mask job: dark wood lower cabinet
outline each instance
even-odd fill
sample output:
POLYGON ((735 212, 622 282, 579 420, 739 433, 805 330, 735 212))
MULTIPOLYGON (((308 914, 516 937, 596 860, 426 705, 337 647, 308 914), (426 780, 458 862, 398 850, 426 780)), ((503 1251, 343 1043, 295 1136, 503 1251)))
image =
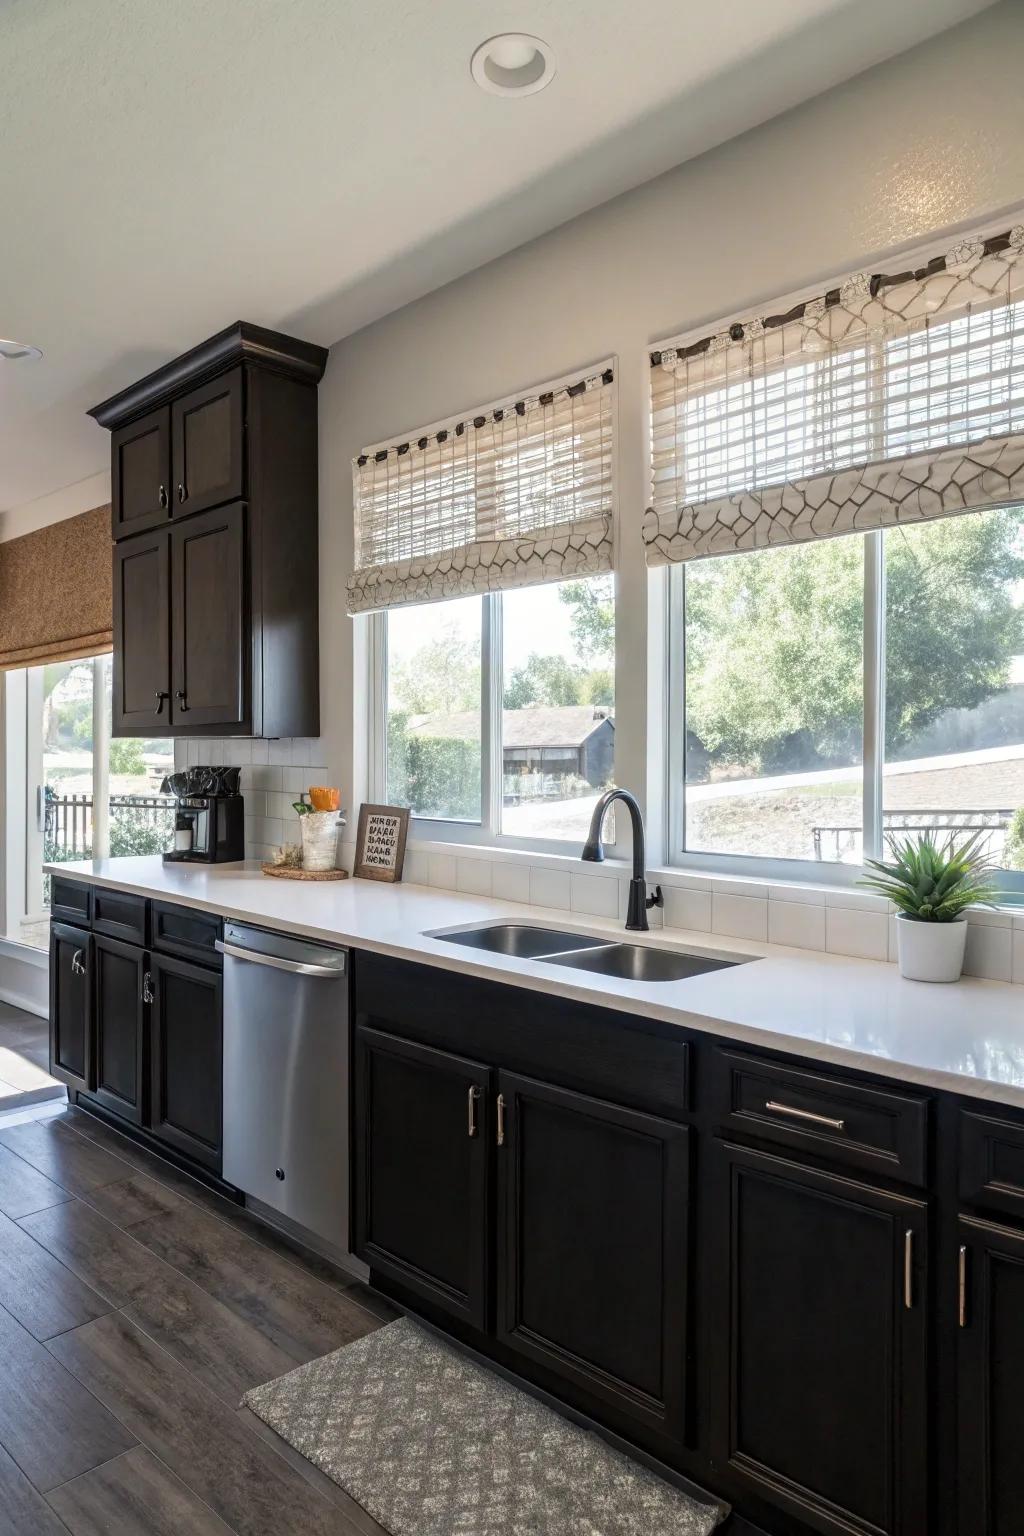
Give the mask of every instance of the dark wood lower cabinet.
POLYGON ((50 1007, 50 1069, 53 1076, 75 1089, 90 1090, 93 1083, 92 977, 93 959, 93 936, 86 930, 55 922, 51 924, 49 999, 50 1007))
POLYGON ((223 1076, 222 977, 219 972, 178 959, 154 953, 151 958, 152 995, 150 1036, 151 1084, 149 1127, 154 1135, 214 1172, 220 1172, 222 1155, 222 1082, 223 1076))
POLYGON ((146 1001, 148 985, 148 954, 137 946, 101 935, 94 935, 93 987, 95 1065, 93 1094, 102 1105, 137 1125, 145 1123, 146 1001))
POLYGON ((716 1141, 710 1148, 712 1166, 708 1194, 717 1230, 712 1257, 712 1308, 709 1315, 712 1456, 738 1489, 745 1489, 820 1532, 921 1536, 928 1530, 927 1465, 927 1231, 925 1203, 761 1152, 716 1141))
POLYGON ((1024 1364, 1024 1232, 964 1216, 959 1225, 958 1369, 959 1461, 958 1476, 959 1510, 958 1536, 1024 1536, 1024 1496, 1021 1479, 1022 1429, 1021 1387, 1024 1364))
POLYGON ((375 1271, 436 1310, 483 1330, 488 1325, 488 1233, 490 1168, 493 1154, 490 1070, 478 1062, 361 1025, 354 1031, 354 1250, 375 1271))
POLYGON ((688 1129, 674 1122, 508 1072, 498 1073, 498 1339, 597 1404, 609 1421, 627 1431, 631 1425, 678 1443, 684 1435, 687 1344, 687 1217, 689 1202, 688 1129))

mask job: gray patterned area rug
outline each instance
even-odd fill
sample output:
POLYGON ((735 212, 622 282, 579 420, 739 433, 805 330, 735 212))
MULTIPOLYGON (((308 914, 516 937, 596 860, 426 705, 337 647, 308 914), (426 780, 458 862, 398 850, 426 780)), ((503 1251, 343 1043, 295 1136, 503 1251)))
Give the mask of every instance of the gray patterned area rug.
POLYGON ((247 1393, 242 1402, 320 1470, 341 1486, 393 1536, 708 1536, 723 1515, 718 1507, 701 1504, 499 1377, 473 1363, 449 1345, 405 1318, 247 1393))

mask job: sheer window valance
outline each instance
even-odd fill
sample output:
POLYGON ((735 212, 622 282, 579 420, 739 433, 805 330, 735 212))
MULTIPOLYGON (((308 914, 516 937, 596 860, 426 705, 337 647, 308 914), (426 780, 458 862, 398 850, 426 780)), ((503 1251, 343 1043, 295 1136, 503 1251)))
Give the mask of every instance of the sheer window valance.
POLYGON ((663 345, 652 353, 652 498, 643 531, 649 565, 808 540, 1024 500, 1024 225, 999 235, 967 239, 917 269, 890 275, 858 275, 782 315, 749 319, 688 345, 663 345))
POLYGON ((430 429, 408 441, 366 451, 354 462, 355 568, 348 584, 349 608, 352 613, 522 586, 611 570, 613 542, 613 367, 607 364, 583 377, 430 429))
POLYGON ((110 509, 108 504, 0 544, 0 670, 88 657, 112 650, 112 575, 110 509))

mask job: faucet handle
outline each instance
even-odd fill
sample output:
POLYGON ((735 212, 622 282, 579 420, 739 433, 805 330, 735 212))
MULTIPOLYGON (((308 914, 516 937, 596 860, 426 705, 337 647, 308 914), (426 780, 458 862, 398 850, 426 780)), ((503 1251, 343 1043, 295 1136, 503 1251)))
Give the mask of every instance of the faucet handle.
POLYGON ((646 896, 646 905, 647 909, 654 907, 660 908, 664 906, 664 898, 661 886, 657 884, 653 895, 646 896))

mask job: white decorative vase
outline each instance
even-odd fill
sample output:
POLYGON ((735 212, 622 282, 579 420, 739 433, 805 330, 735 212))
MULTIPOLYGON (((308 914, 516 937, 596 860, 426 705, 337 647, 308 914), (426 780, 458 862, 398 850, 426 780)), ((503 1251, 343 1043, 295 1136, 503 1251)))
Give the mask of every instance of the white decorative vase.
POLYGON ((321 871, 334 869, 336 865, 339 824, 339 816, 337 810, 322 812, 309 812, 300 817, 302 840, 302 868, 311 871, 321 871))
POLYGON ((960 978, 963 967, 968 926, 966 917, 947 922, 924 921, 897 914, 896 921, 898 964, 903 978, 926 982, 955 982, 960 978))

